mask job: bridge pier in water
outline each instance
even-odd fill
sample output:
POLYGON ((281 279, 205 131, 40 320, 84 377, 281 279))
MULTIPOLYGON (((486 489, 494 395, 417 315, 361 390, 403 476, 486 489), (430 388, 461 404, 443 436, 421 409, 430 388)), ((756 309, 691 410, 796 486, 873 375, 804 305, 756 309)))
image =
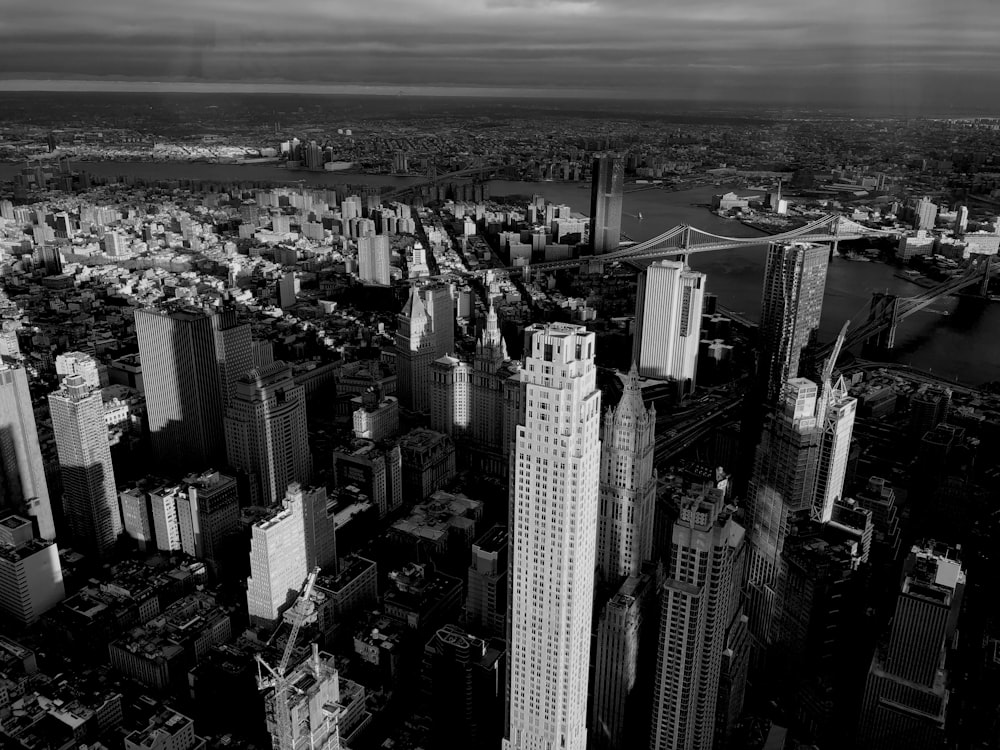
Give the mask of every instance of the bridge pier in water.
POLYGON ((870 324, 890 320, 889 324, 867 339, 865 346, 878 351, 890 350, 894 348, 896 332, 899 300, 897 295, 886 292, 874 292, 872 297, 868 320, 870 324))

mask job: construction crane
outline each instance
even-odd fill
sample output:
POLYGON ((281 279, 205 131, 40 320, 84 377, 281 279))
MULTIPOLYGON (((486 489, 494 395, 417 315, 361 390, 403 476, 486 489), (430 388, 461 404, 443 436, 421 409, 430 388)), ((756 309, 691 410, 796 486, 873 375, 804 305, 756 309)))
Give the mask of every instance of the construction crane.
POLYGON ((832 378, 833 371, 846 338, 847 332, 850 325, 850 319, 844 323, 844 324, 837 338, 830 355, 826 361, 823 368, 821 386, 827 389, 832 378))
MULTIPOLYGON (((277 740, 274 744, 274 750, 293 750, 292 727, 288 704, 288 692, 292 687, 286 673, 301 627, 316 620, 315 606, 310 599, 321 568, 317 567, 308 576, 299 594, 289 610, 285 614, 285 618, 292 626, 280 661, 277 668, 273 668, 259 654, 254 657, 258 663, 258 686, 261 691, 273 689, 272 699, 277 740), (267 672, 266 676, 261 670, 261 665, 267 672)), ((277 632, 277 628, 268 643, 272 642, 277 632)))

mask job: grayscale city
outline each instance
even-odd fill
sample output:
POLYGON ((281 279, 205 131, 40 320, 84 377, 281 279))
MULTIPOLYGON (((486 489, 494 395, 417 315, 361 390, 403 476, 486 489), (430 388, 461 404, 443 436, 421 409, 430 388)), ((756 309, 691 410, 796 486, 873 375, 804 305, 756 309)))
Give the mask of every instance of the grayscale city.
POLYGON ((0 6, 0 750, 1000 750, 1000 106, 1000 9, 990 0, 890 0, 858 5, 802 0, 682 4, 627 0, 286 0, 10 0, 0 6))

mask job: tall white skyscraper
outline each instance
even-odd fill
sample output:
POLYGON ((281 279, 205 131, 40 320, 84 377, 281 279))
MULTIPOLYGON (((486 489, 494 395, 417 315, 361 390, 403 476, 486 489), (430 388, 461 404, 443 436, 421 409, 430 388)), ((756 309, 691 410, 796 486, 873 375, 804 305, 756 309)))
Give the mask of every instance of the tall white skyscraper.
POLYGON ((15 511, 30 518, 36 526, 36 532, 42 539, 55 540, 56 534, 50 499, 26 374, 23 368, 0 364, 0 434, 2 438, 0 453, 0 511, 15 511))
POLYGON ((390 269, 391 248, 388 235, 373 235, 369 234, 358 239, 359 278, 364 282, 388 286, 391 282, 390 269))
POLYGON ((100 389, 89 386, 82 375, 70 375, 63 379, 61 388, 49 395, 49 403, 63 484, 63 501, 64 515, 75 546, 101 556, 110 553, 123 529, 102 398, 100 389))
POLYGON ((586 716, 596 548, 600 451, 600 391, 596 388, 595 336, 580 325, 539 324, 528 327, 528 345, 523 374, 525 407, 524 424, 518 428, 510 471, 511 477, 508 722, 504 750, 584 750, 587 745, 586 716))
POLYGON ((634 366, 627 378, 622 398, 617 406, 606 411, 602 431, 600 486, 600 503, 597 548, 597 569, 602 581, 616 587, 626 577, 639 575, 643 564, 652 558, 653 517, 657 475, 653 465, 656 426, 655 409, 644 405, 638 374, 634 366))
POLYGON ((650 750, 709 750, 713 747, 718 689, 726 640, 726 632, 739 601, 739 559, 745 531, 732 517, 734 508, 725 505, 725 491, 711 488, 679 498, 679 515, 672 532, 667 579, 661 590, 661 606, 659 648, 655 681, 650 750))
POLYGON ((416 412, 429 412, 431 407, 431 363, 454 350, 454 306, 450 291, 445 285, 431 285, 419 287, 415 284, 411 287, 409 299, 398 316, 398 326, 396 334, 397 376, 397 394, 402 406, 416 412))
POLYGON ((267 506, 280 501, 292 482, 308 482, 311 474, 311 456, 308 443, 304 387, 295 383, 290 366, 280 360, 263 368, 251 370, 237 381, 235 393, 228 409, 225 422, 228 457, 231 465, 249 478, 250 504, 267 506))
POLYGON ((698 352, 701 336, 701 319, 706 277, 704 273, 693 271, 680 261, 665 260, 651 265, 640 275, 637 292, 635 333, 633 343, 633 361, 637 363, 640 374, 646 377, 676 381, 681 395, 694 391, 698 352))
POLYGON ((65 591, 58 550, 54 541, 37 538, 34 533, 32 520, 0 511, 0 612, 25 625, 33 624, 43 614, 52 608, 64 598, 65 591))

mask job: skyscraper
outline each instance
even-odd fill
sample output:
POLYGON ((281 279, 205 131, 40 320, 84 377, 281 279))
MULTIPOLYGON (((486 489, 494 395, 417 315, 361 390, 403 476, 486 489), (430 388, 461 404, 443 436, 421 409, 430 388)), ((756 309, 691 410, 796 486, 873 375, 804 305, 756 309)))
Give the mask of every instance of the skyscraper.
POLYGON ((339 719, 341 713, 339 677, 334 656, 328 653, 319 651, 314 643, 311 653, 283 677, 289 685, 283 691, 284 700, 278 698, 278 690, 270 691, 265 700, 265 713, 273 749, 278 750, 341 750, 339 719), (279 722, 276 713, 286 709, 289 715, 287 720, 279 722))
POLYGON ((668 577, 660 591, 661 603, 659 649, 655 682, 650 743, 651 750, 708 750, 713 747, 716 719, 716 708, 727 632, 739 600, 740 577, 737 565, 745 531, 732 517, 734 507, 726 506, 724 490, 709 489, 701 493, 692 493, 680 498, 679 514, 672 533, 668 577))
POLYGON ((811 340, 819 326, 828 264, 829 246, 806 243, 771 243, 768 248, 765 271, 760 329, 762 343, 761 376, 766 383, 768 401, 776 401, 784 382, 799 375, 799 363, 802 350, 811 340))
POLYGON ((598 511, 600 392, 596 386, 594 335, 581 326, 562 324, 535 324, 526 329, 529 343, 523 372, 525 408, 524 424, 518 428, 510 471, 511 521, 510 571, 508 724, 504 744, 505 750, 583 750, 587 747, 586 710, 598 511))
POLYGON ((904 750, 940 747, 945 743, 945 728, 951 686, 945 657, 953 642, 958 623, 966 580, 965 571, 952 550, 913 546, 904 568, 904 575, 888 638, 881 643, 871 663, 862 706, 858 746, 875 750, 904 750))
POLYGON ((651 265, 639 276, 636 304, 636 318, 632 359, 638 366, 639 373, 646 377, 676 381, 681 396, 694 390, 701 331, 702 309, 706 275, 693 271, 680 261, 665 260, 651 265))
POLYGON ((408 301, 399 315, 396 334, 397 376, 397 394, 403 407, 415 412, 428 412, 431 407, 431 363, 454 350, 454 307, 449 288, 443 285, 432 285, 421 287, 415 284, 411 288, 408 301))
POLYGON ((374 235, 369 234, 358 239, 359 278, 364 282, 388 286, 391 282, 390 271, 390 260, 391 252, 389 238, 386 234, 374 235))
POLYGON ((602 608, 598 624, 594 671, 594 683, 590 725, 592 742, 598 750, 623 750, 648 740, 648 713, 642 699, 650 687, 648 680, 642 680, 644 670, 642 656, 652 620, 655 624, 655 611, 650 611, 655 604, 657 582, 651 574, 644 573, 626 579, 616 593, 602 608))
POLYGON ((225 419, 227 451, 230 465, 248 477, 250 504, 267 506, 280 501, 292 482, 308 482, 312 471, 306 420, 306 406, 304 388, 295 382, 290 366, 280 360, 263 368, 250 370, 238 380, 225 419))
POLYGON ((638 375, 634 366, 627 377, 622 397, 617 406, 605 412, 602 430, 599 509, 597 548, 597 570, 602 582, 616 588, 626 577, 639 575, 643 564, 652 559, 653 517, 657 475, 653 465, 656 420, 654 407, 647 409, 644 404, 638 375))
POLYGON ((830 522, 835 502, 841 500, 857 400, 849 396, 843 378, 835 386, 831 382, 831 365, 828 361, 821 388, 805 378, 794 378, 785 383, 780 406, 765 429, 757 453, 747 493, 747 522, 751 548, 747 582, 750 592, 751 631, 762 642, 768 641, 782 550, 794 516, 800 515, 820 523, 830 522))
POLYGON ((250 575, 247 581, 247 600, 250 619, 253 625, 273 626, 287 607, 295 600, 310 571, 335 559, 336 551, 335 542, 332 538, 333 520, 327 513, 327 496, 325 491, 293 485, 288 491, 281 509, 258 521, 252 526, 250 554, 250 575))
POLYGON ((620 243, 624 174, 624 163, 620 157, 607 155, 596 158, 593 163, 590 221, 590 241, 594 254, 606 253, 617 249, 620 243))
POLYGON ((58 551, 54 541, 36 538, 31 519, 5 513, 0 522, 0 611, 23 625, 30 625, 64 598, 65 590, 58 551))
POLYGON ((252 349, 249 324, 238 324, 233 311, 207 312, 195 309, 180 309, 175 311, 137 310, 134 316, 144 379, 149 427, 154 453, 163 466, 178 474, 224 464, 226 457, 224 422, 225 410, 234 390, 236 380, 252 368, 252 349))
POLYGON ((82 375, 70 375, 63 379, 61 388, 49 395, 49 403, 63 484, 63 502, 64 516, 75 546, 101 556, 110 553, 123 529, 101 393, 100 389, 89 386, 82 375))
POLYGON ((447 355, 438 359, 432 364, 431 381, 432 396, 431 427, 461 441, 473 451, 473 465, 494 474, 505 474, 509 466, 509 439, 504 418, 505 402, 514 386, 510 381, 521 365, 508 357, 506 344, 501 336, 498 317, 491 304, 486 316, 484 329, 477 342, 475 353, 471 361, 447 355))
POLYGON ((36 526, 35 533, 41 538, 54 541, 56 533, 26 373, 23 368, 0 364, 0 511, 15 511, 31 519, 36 526))
POLYGON ((475 632, 486 635, 502 637, 505 631, 505 621, 507 609, 508 545, 508 528, 499 525, 493 527, 472 545, 472 560, 467 577, 467 595, 465 607, 465 618, 468 625, 475 632))

